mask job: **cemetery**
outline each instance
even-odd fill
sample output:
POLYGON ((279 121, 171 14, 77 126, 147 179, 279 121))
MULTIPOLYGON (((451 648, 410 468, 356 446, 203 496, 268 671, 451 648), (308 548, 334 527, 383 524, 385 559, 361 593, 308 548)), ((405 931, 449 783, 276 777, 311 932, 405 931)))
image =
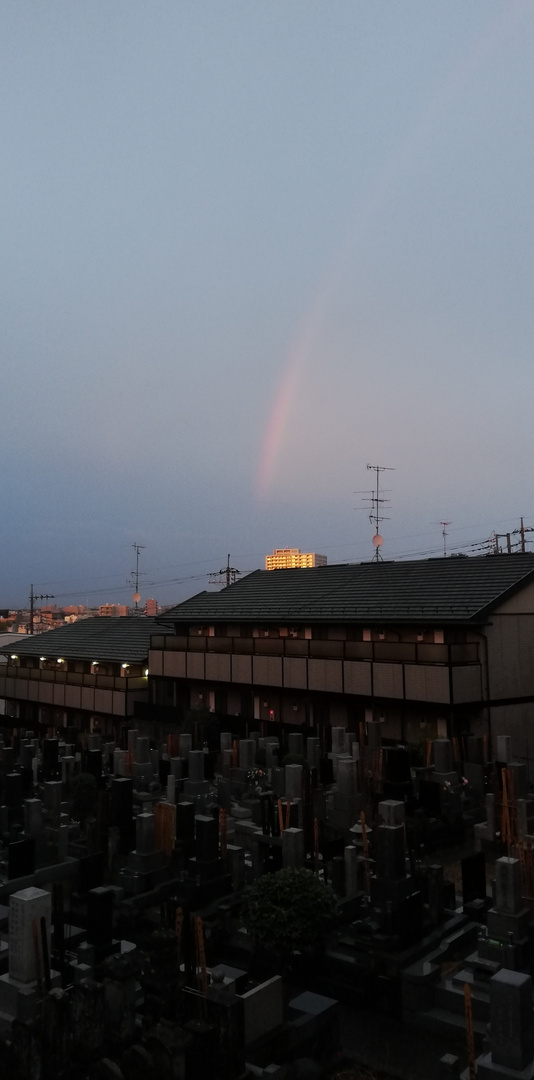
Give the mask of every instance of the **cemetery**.
POLYGON ((491 760, 483 736, 428 741, 416 763, 405 745, 382 745, 380 724, 370 722, 356 734, 334 725, 327 740, 290 731, 285 738, 253 730, 244 739, 219 731, 215 745, 200 744, 195 732, 174 732, 157 746, 144 730, 128 729, 123 745, 71 728, 39 739, 31 730, 4 728, 0 742, 0 1065, 15 1080, 131 1079, 154 1075, 166 1079, 333 1076, 340 1060, 371 1065, 387 1052, 387 1076, 534 1078, 533 970, 534 810, 524 763, 515 761, 510 737, 499 737, 491 760))

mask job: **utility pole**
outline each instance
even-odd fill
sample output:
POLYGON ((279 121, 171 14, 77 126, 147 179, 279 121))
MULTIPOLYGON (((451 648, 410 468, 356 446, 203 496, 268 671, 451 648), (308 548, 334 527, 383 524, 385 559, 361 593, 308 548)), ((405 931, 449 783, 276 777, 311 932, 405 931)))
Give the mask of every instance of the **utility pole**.
POLYGON ((46 600, 55 598, 53 594, 34 594, 34 587, 32 583, 30 586, 30 626, 29 633, 34 634, 33 622, 34 618, 34 600, 46 600))
POLYGON ((227 588, 231 584, 235 584, 237 575, 241 573, 238 569, 234 568, 230 565, 230 553, 227 556, 227 566, 222 568, 217 572, 210 572, 209 579, 209 584, 221 584, 221 577, 225 578, 227 588))

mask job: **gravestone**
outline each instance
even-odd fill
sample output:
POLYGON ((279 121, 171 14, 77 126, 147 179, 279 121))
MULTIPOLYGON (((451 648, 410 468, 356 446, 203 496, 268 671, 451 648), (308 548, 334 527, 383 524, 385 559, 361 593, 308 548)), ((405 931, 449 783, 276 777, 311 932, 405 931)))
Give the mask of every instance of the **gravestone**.
POLYGON ((340 755, 345 753, 346 733, 346 728, 339 726, 333 726, 331 730, 332 738, 332 753, 335 755, 340 755))
POLYGON ((205 759, 202 751, 189 751, 189 780, 194 782, 203 781, 204 779, 204 769, 205 759))
POLYGON ((151 854, 155 849, 155 817, 153 813, 139 813, 136 819, 136 851, 140 854, 151 854))
POLYGON ((463 904, 465 905, 479 899, 486 900, 486 877, 485 856, 483 852, 478 852, 461 859, 461 863, 463 904))
POLYGON ((129 729, 128 734, 128 752, 135 755, 136 747, 136 743, 138 735, 137 729, 129 729))
POLYGON ((41 918, 45 919, 48 942, 48 954, 50 954, 51 910, 51 895, 44 890, 32 887, 11 894, 9 906, 9 977, 23 983, 28 983, 37 979, 38 975, 34 925, 39 928, 38 935, 40 940, 41 918))
POLYGON ((31 837, 26 839, 10 843, 8 846, 8 878, 11 880, 32 875, 35 870, 35 839, 31 837))
POLYGON ((512 759, 512 743, 511 736, 503 735, 499 735, 497 738, 497 761, 506 764, 512 759))
POLYGON ((255 769, 256 747, 255 740, 251 739, 239 739, 239 768, 249 771, 255 769))
POLYGON ((317 767, 319 764, 321 756, 321 749, 320 740, 315 737, 308 737, 306 741, 306 756, 308 767, 317 767))
POLYGON ((110 825, 118 828, 120 834, 121 852, 129 851, 133 843, 134 832, 133 815, 133 786, 131 777, 113 777, 111 788, 110 825))
POLYGON ((523 1070, 532 1061, 534 1054, 534 1032, 531 976, 519 972, 503 969, 490 979, 490 1028, 491 1060, 493 1064, 514 1070, 523 1070))
POLYGON ((378 806, 378 812, 380 823, 384 825, 394 826, 403 825, 405 820, 405 805, 403 801, 388 799, 386 800, 381 800, 378 806))
POLYGON ((89 943, 97 948, 101 948, 111 943, 113 935, 113 889, 106 887, 98 887, 89 891, 87 895, 87 939, 89 943))
POLYGON ((303 755, 304 749, 304 742, 302 733, 298 732, 293 732, 288 735, 288 753, 295 755, 303 755))
POLYGON ((180 733, 180 757, 184 758, 187 761, 189 753, 192 749, 192 735, 189 733, 180 733))
POLYGON ((190 842, 194 840, 195 830, 195 806, 193 802, 187 801, 179 801, 176 806, 176 831, 177 839, 186 842, 190 842))
POLYGON ((302 765, 296 764, 290 764, 285 766, 285 798, 291 801, 302 798, 302 779, 303 769, 302 765))
POLYGON ((302 829, 291 827, 284 830, 282 834, 282 859, 284 868, 298 868, 304 865, 304 833, 302 829))
POLYGON ((279 975, 274 977, 246 992, 241 996, 244 1012, 244 1035, 245 1047, 276 1029, 283 1023, 283 981, 279 975))
POLYGON ((56 738, 44 738, 42 746, 42 764, 43 780, 54 780, 58 778, 59 774, 59 765, 58 761, 59 753, 59 740, 56 738))
POLYGON ((98 781, 102 774, 102 750, 96 747, 88 749, 85 758, 85 771, 93 776, 98 781))

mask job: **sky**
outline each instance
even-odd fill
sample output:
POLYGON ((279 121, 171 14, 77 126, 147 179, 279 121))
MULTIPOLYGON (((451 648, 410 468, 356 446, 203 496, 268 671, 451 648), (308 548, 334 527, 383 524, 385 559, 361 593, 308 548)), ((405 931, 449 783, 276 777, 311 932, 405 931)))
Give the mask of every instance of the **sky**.
POLYGON ((427 556, 442 552, 441 521, 448 521, 448 551, 477 552, 491 534, 534 525, 532 469, 534 202, 534 2, 522 0, 290 0, 136 0, 110 4, 108 0, 4 0, 0 3, 1 403, 2 477, 0 607, 24 605, 31 585, 62 603, 128 602, 135 543, 140 544, 140 593, 170 604, 208 587, 208 574, 230 563, 243 573, 261 566, 273 547, 294 546, 326 554, 330 563, 371 559, 373 531, 361 495, 374 484, 367 464, 384 465, 383 558, 427 556))

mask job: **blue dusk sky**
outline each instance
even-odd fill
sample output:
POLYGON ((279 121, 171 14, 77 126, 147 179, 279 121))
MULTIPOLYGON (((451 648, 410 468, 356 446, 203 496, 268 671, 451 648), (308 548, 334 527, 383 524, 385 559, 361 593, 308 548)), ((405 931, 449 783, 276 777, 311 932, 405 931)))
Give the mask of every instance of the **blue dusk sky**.
POLYGON ((396 558, 441 552, 441 520, 449 521, 448 548, 466 551, 496 532, 534 525, 534 493, 531 482, 534 313, 534 3, 514 0, 179 0, 5 0, 0 4, 2 393, 2 606, 25 604, 31 582, 61 603, 126 602, 134 543, 141 543, 141 594, 172 603, 207 586, 207 574, 230 561, 241 571, 255 569, 276 545, 323 552, 331 562, 372 558, 372 529, 357 493, 373 486, 367 463, 390 466, 383 557, 396 558))

